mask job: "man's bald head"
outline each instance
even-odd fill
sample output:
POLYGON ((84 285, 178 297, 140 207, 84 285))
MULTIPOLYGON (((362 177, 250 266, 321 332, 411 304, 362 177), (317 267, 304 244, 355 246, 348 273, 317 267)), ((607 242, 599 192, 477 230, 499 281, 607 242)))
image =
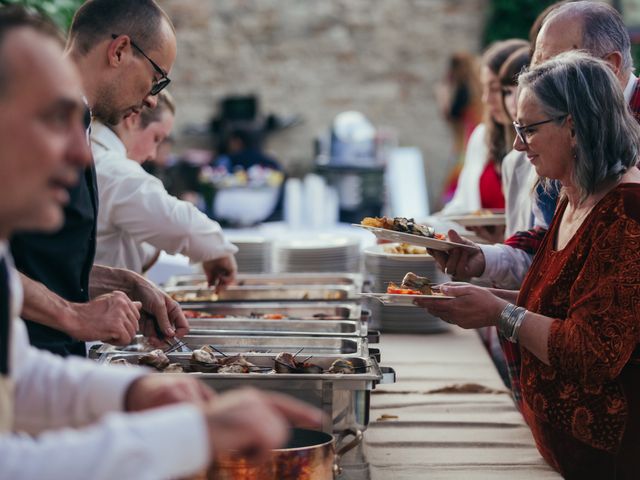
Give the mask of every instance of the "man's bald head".
POLYGON ((630 47, 630 39, 622 18, 617 10, 605 3, 586 1, 579 1, 566 3, 555 8, 545 19, 536 41, 533 63, 538 64, 563 52, 571 50, 584 50, 595 57, 605 59, 611 64, 619 79, 628 78, 633 66, 630 47))
POLYGON ((106 39, 110 39, 112 34, 130 36, 136 39, 137 44, 145 51, 154 51, 164 28, 168 25, 173 32, 173 26, 167 15, 154 0, 88 0, 79 8, 74 17, 69 33, 69 47, 73 49, 76 54, 84 55, 91 51, 94 47, 106 39))

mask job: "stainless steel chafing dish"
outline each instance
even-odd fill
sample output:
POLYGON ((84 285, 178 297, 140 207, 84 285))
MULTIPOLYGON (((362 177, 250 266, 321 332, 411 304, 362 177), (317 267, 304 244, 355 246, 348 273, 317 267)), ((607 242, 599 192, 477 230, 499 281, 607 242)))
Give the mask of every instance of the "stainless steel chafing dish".
MULTIPOLYGON (((245 373, 241 374, 211 373, 183 373, 166 375, 192 375, 218 391, 247 386, 263 389, 274 390, 288 394, 321 408, 328 415, 322 430, 329 432, 340 432, 350 428, 365 429, 369 422, 369 407, 371 390, 379 383, 395 383, 395 372, 391 369, 381 369, 375 359, 365 356, 356 356, 348 358, 360 372, 351 374, 332 374, 328 373, 314 374, 245 373)), ((136 364, 139 354, 107 354, 101 358, 101 362, 110 363, 117 359, 123 359, 136 364)), ((258 366, 272 367, 274 363, 274 355, 250 356, 250 362, 258 366)), ((326 370, 336 360, 335 356, 314 356, 310 361, 326 370)), ((188 365, 190 354, 173 353, 168 355, 172 362, 188 365)))
MULTIPOLYGON (((237 286, 289 286, 312 285, 346 285, 353 286, 360 292, 363 286, 363 276, 360 274, 338 273, 292 273, 270 274, 239 274, 237 277, 237 286)), ((183 275, 171 277, 164 287, 192 287, 207 288, 207 281, 205 275, 200 274, 198 275, 183 275)))
MULTIPOLYGON (((205 345, 211 345, 221 352, 230 355, 242 353, 247 356, 258 356, 273 352, 295 352, 301 350, 300 355, 334 357, 349 357, 368 356, 369 352, 367 340, 361 337, 283 336, 204 335, 187 335, 181 339, 187 347, 191 349, 199 348, 205 345)), ((105 344, 98 349, 97 353, 115 352, 138 351, 151 349, 145 342, 142 336, 137 336, 133 344, 127 347, 117 347, 105 344)))
POLYGON ((264 315, 280 314, 290 318, 316 320, 356 320, 361 319, 362 311, 361 306, 356 303, 298 302, 276 302, 226 303, 200 302, 191 304, 184 308, 216 315, 247 317, 260 317, 264 315))
POLYGON ((299 320, 295 319, 273 320, 267 320, 247 318, 189 318, 190 335, 208 334, 213 335, 296 335, 325 336, 366 337, 368 332, 367 324, 356 320, 299 320))
POLYGON ((212 301, 219 302, 261 301, 338 301, 358 298, 359 290, 351 285, 302 285, 272 286, 258 285, 256 286, 231 286, 216 294, 211 288, 189 287, 168 287, 164 291, 177 301, 184 304, 192 302, 212 301))

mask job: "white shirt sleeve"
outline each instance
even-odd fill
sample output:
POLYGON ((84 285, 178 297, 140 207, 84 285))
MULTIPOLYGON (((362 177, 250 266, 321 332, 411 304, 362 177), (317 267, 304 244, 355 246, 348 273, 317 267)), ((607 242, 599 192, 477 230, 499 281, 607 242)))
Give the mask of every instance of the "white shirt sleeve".
POLYGON ((454 196, 444 207, 441 211, 436 214, 441 216, 463 214, 478 211, 481 207, 480 192, 479 181, 488 159, 488 153, 485 138, 486 130, 484 124, 479 124, 472 133, 469 139, 466 150, 464 164, 463 168, 459 176, 458 182, 454 196))
POLYGON ((0 436, 0 478, 13 480, 52 479, 79 480, 147 479, 151 480, 179 478, 194 474, 206 468, 209 455, 207 433, 201 413, 193 406, 185 404, 134 414, 111 414, 94 426, 78 430, 68 429, 48 432, 36 438, 21 434, 0 436))
POLYGON ((100 160, 100 165, 97 164, 100 195, 100 213, 104 215, 109 223, 126 232, 139 243, 146 242, 171 254, 179 253, 188 257, 194 263, 223 257, 237 252, 237 248, 226 239, 219 224, 209 218, 190 203, 178 199, 167 192, 161 181, 146 172, 131 160, 117 159, 118 153, 108 152, 100 160), (116 169, 108 162, 117 162, 118 168, 126 168, 126 172, 116 169))
POLYGON ((12 327, 13 335, 11 347, 12 375, 15 385, 14 430, 34 434, 49 430, 36 438, 20 434, 0 436, 0 477, 15 480, 38 478, 92 479, 137 478, 148 479, 173 478, 192 474, 205 467, 208 457, 208 437, 204 420, 197 408, 186 404, 166 407, 138 414, 108 413, 122 411, 127 388, 133 380, 147 373, 144 369, 100 366, 84 359, 66 359, 29 347, 26 329, 22 321, 15 320, 12 327), (79 430, 55 430, 65 427, 80 427, 90 423, 95 425, 79 430))
POLYGON ((496 244, 494 245, 478 245, 481 249, 485 258, 485 271, 478 279, 491 282, 496 288, 511 289, 519 289, 528 271, 533 259, 533 256, 522 250, 503 244, 496 244))

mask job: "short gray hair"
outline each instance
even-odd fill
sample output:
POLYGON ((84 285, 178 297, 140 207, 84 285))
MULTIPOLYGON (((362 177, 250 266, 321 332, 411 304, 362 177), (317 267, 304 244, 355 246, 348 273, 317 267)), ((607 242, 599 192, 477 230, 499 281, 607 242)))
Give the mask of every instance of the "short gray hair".
POLYGON ((573 174, 573 181, 580 194, 582 200, 601 189, 607 182, 619 180, 628 169, 636 165, 640 147, 640 127, 631 113, 624 98, 619 82, 606 62, 579 51, 570 51, 561 54, 529 70, 519 77, 519 88, 529 90, 539 102, 544 113, 550 117, 572 116, 576 139, 575 164, 573 174))
POLYGON ((564 4, 551 11, 544 21, 546 23, 561 16, 573 18, 577 17, 582 20, 582 48, 595 57, 602 58, 613 52, 619 52, 622 56, 622 71, 629 71, 633 70, 633 63, 629 33, 619 12, 613 7, 605 3, 584 0, 564 4))

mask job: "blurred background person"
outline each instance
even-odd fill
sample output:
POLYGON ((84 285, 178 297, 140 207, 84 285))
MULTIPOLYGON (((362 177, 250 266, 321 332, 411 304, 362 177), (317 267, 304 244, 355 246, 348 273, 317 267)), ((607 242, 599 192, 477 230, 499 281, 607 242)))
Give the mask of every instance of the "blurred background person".
POLYGON ((445 182, 445 187, 443 193, 443 203, 450 201, 456 189, 458 178, 464 162, 464 154, 470 135, 481 120, 482 112, 481 87, 479 77, 479 70, 476 57, 468 52, 457 52, 450 57, 447 70, 443 80, 436 86, 436 99, 440 112, 447 122, 453 136, 452 155, 455 165, 445 182))
POLYGON ((190 203, 177 199, 169 194, 159 179, 144 171, 140 164, 157 156, 159 146, 171 133, 175 116, 175 104, 167 91, 159 93, 156 109, 145 108, 138 114, 130 115, 117 125, 108 126, 96 120, 92 127, 91 140, 97 175, 100 208, 98 216, 96 262, 113 267, 126 268, 141 274, 155 254, 148 246, 173 254, 181 253, 195 263, 201 262, 209 283, 221 287, 232 283, 238 270, 233 256, 238 250, 225 237, 219 225, 209 218, 190 203))
MULTIPOLYGON (((468 142, 463 170, 460 175, 455 195, 449 203, 434 216, 443 217, 450 215, 471 213, 482 208, 491 209, 504 209, 504 197, 502 191, 500 167, 513 135, 510 120, 503 107, 501 85, 498 77, 501 66, 512 53, 527 44, 525 40, 511 39, 493 43, 484 53, 481 64, 482 99, 484 107, 484 121, 476 127, 468 142)), ((496 236, 503 236, 502 232, 497 232, 496 236)))

